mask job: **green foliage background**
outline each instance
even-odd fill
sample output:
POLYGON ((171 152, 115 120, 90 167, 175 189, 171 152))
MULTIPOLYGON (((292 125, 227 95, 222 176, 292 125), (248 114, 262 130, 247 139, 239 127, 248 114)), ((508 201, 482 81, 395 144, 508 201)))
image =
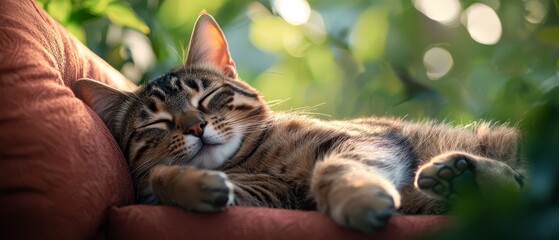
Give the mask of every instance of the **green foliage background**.
POLYGON ((415 8, 412 1, 398 0, 346 0, 308 0, 313 12, 308 24, 294 26, 283 20, 273 8, 273 0, 250 1, 140 0, 123 1, 115 0, 38 0, 39 4, 92 50, 131 79, 141 83, 165 72, 183 61, 194 22, 202 8, 212 14, 223 28, 242 79, 261 90, 268 101, 277 103, 272 109, 315 113, 322 118, 346 118, 368 115, 393 115, 416 119, 430 118, 464 124, 482 119, 510 123, 520 127, 524 135, 522 151, 533 167, 528 187, 521 196, 503 193, 501 198, 489 202, 473 197, 458 203, 455 211, 458 227, 432 237, 469 239, 474 238, 559 239, 559 110, 559 79, 558 75, 559 25, 558 0, 461 0, 462 11, 475 3, 483 3, 493 8, 501 21, 502 35, 498 43, 485 46, 473 40, 464 24, 444 25, 430 19, 415 8), (432 47, 442 47, 452 55, 454 66, 440 79, 430 81, 423 59, 425 52, 432 47), (529 3, 544 7, 543 20, 534 24, 527 20, 532 13, 529 3))

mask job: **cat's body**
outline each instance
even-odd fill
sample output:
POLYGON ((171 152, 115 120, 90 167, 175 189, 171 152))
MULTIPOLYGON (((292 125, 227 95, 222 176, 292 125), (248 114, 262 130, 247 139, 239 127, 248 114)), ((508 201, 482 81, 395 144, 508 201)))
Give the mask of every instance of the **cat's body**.
POLYGON ((101 116, 119 143, 131 167, 139 201, 174 205, 198 211, 218 211, 232 204, 239 205, 300 209, 318 209, 332 217, 337 223, 365 232, 369 232, 383 225, 398 208, 401 213, 440 213, 446 211, 448 201, 460 195, 461 187, 454 182, 461 180, 472 181, 485 196, 500 187, 520 188, 523 180, 517 172, 521 164, 517 155, 518 132, 512 128, 479 123, 460 128, 430 122, 419 124, 395 118, 365 118, 342 121, 324 121, 300 115, 272 112, 255 89, 238 79, 221 30, 209 15, 202 15, 195 28, 186 64, 148 83, 133 93, 123 93, 93 81, 85 80, 77 81, 75 92, 101 116))

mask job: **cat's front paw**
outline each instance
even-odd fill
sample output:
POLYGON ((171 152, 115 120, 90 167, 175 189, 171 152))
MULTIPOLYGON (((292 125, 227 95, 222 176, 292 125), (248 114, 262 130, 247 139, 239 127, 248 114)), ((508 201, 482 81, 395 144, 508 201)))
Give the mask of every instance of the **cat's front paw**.
POLYGON ((420 189, 424 193, 434 198, 442 200, 451 200, 457 198, 462 189, 473 188, 475 185, 475 178, 471 159, 465 155, 455 154, 447 157, 434 160, 422 167, 418 172, 415 183, 416 187, 420 189))
POLYGON ((393 197, 383 189, 377 186, 363 186, 357 189, 353 189, 344 196, 340 196, 340 201, 331 208, 330 213, 331 217, 339 224, 359 231, 365 233, 370 233, 376 230, 381 229, 387 224, 392 215, 396 212, 396 208, 393 197))
POLYGON ((457 152, 450 152, 452 153, 443 154, 434 158, 418 170, 415 182, 415 186, 424 193, 436 199, 443 200, 453 200, 464 194, 481 194, 485 196, 490 196, 493 194, 497 194, 503 189, 507 189, 519 190, 523 184, 523 177, 506 164, 495 160, 480 157, 465 153, 457 152))
POLYGON ((234 199, 234 193, 233 195, 234 186, 229 180, 225 173, 218 171, 200 169, 190 166, 186 167, 176 166, 159 166, 152 169, 150 177, 152 188, 157 197, 164 203, 178 206, 186 209, 205 212, 213 212, 222 210, 233 203, 234 199))

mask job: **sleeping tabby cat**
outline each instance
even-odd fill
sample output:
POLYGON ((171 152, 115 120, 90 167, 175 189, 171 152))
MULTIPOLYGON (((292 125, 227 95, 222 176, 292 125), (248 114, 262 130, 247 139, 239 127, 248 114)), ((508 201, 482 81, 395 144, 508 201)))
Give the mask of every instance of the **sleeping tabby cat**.
POLYGON ((501 188, 521 189, 524 180, 519 173, 521 162, 517 153, 518 132, 512 128, 481 123, 457 128, 431 122, 422 124, 405 121, 401 119, 372 117, 340 121, 325 121, 295 114, 272 112, 255 89, 239 79, 222 31, 210 15, 202 14, 197 21, 192 36, 187 59, 185 64, 149 82, 134 92, 122 92, 96 81, 84 79, 76 81, 74 92, 101 117, 119 144, 130 166, 138 201, 142 202, 173 205, 192 210, 207 212, 220 211, 232 205, 301 209, 317 209, 331 217, 336 223, 364 232, 370 232, 385 225, 391 216, 398 211, 404 214, 417 214, 444 213, 447 209, 447 203, 463 194, 469 185, 462 182, 471 182, 482 195, 489 196, 501 188))

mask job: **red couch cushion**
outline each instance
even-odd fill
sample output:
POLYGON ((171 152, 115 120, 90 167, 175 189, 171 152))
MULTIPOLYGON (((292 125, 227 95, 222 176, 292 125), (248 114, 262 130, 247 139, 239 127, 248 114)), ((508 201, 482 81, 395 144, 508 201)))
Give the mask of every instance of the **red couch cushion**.
POLYGON ((0 236, 4 239, 83 239, 97 237, 103 233, 101 229, 110 206, 132 203, 132 189, 127 166, 117 145, 100 119, 73 94, 70 88, 77 78, 90 77, 122 89, 131 89, 135 86, 71 36, 31 0, 1 0, 0 5, 0 220, 0 236))
POLYGON ((339 227, 335 222, 319 212, 311 211, 299 211, 279 209, 239 207, 233 207, 223 212, 211 214, 190 212, 171 207, 165 206, 131 205, 126 207, 112 208, 109 215, 108 238, 113 239, 252 239, 256 240, 265 239, 284 239, 288 240, 301 239, 389 239, 393 240, 402 239, 409 239, 415 236, 449 226, 448 218, 437 216, 394 216, 387 228, 367 236, 345 228, 339 227))

